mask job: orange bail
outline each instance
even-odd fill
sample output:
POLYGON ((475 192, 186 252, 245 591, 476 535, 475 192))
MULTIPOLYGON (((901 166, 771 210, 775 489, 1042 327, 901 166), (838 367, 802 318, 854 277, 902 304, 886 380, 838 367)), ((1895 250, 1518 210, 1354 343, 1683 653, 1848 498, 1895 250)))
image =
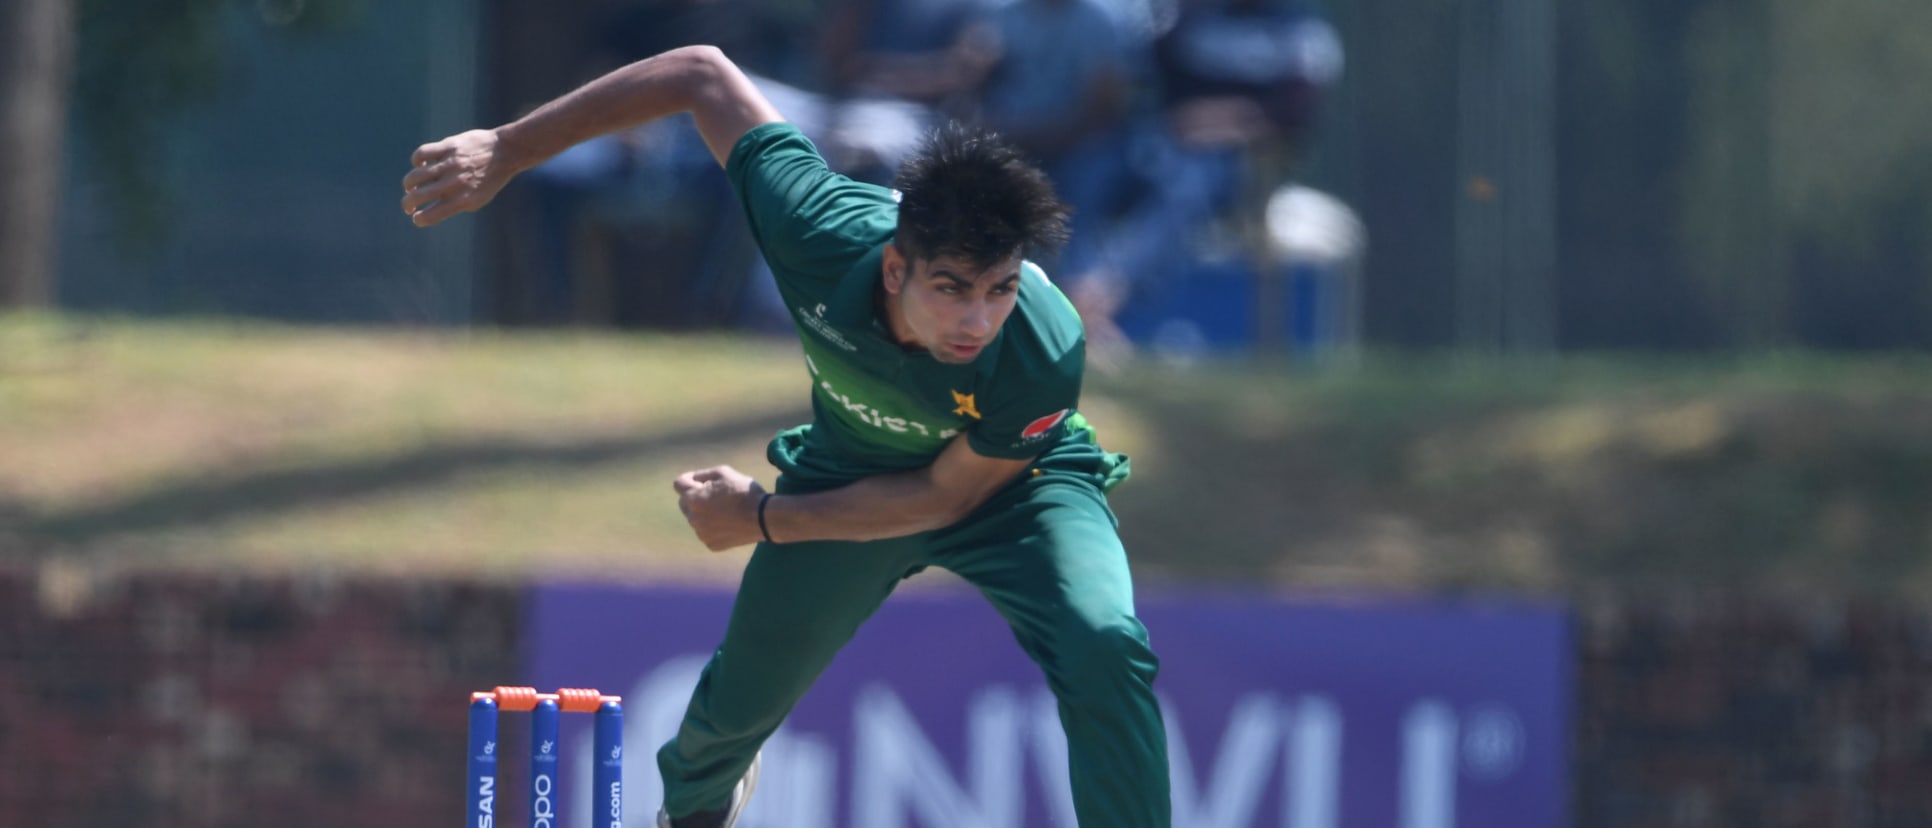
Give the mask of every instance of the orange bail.
POLYGON ((499 709, 507 711, 530 711, 534 710, 539 700, 539 695, 534 687, 521 687, 499 686, 494 689, 494 693, 499 709))
POLYGON ((561 712, 578 713, 595 713, 604 699, 597 689, 573 688, 564 688, 557 690, 561 712))

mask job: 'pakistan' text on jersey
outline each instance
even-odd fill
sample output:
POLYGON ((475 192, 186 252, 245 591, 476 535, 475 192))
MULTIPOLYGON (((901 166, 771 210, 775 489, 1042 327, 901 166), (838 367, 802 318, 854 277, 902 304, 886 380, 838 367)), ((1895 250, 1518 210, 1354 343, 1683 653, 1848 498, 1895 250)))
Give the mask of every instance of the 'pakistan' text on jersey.
POLYGON ((814 477, 848 479, 926 466, 954 438, 963 434, 978 455, 1023 460, 1070 441, 1093 446, 1091 430, 1076 409, 1084 368, 1084 333, 1073 306, 1031 261, 1022 265, 1015 309, 995 337, 970 364, 950 365, 894 343, 880 321, 874 293, 880 281, 883 245, 893 237, 898 210, 895 192, 832 172, 812 143, 789 123, 771 123, 754 128, 737 142, 725 168, 798 331, 813 386, 814 424, 780 436, 773 453, 790 437, 798 451, 784 464, 812 472, 814 477))

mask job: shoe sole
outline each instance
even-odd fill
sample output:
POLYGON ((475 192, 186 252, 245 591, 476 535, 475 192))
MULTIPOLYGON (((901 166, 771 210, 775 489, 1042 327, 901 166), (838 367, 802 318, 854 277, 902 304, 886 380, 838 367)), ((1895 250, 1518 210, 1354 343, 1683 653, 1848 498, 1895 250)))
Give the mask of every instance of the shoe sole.
POLYGON ((733 828, 750 800, 755 790, 760 772, 762 757, 762 753, 754 755, 753 761, 738 784, 743 787, 742 796, 733 795, 733 806, 728 812, 722 824, 722 828, 733 828))

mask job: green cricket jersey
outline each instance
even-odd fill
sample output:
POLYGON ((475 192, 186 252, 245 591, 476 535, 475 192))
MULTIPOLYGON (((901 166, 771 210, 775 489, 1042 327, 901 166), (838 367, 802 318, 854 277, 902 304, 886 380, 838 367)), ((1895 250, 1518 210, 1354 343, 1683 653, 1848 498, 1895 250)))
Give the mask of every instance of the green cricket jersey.
MULTIPOLYGON (((974 451, 988 457, 1027 459, 1057 447, 1080 445, 1091 459, 1100 456, 1087 423, 1076 409, 1084 368, 1084 331, 1074 308, 1034 263, 1023 264, 1015 309, 994 339, 970 364, 949 365, 894 343, 881 321, 874 296, 881 279, 882 248, 897 228, 897 194, 890 189, 855 181, 832 171, 812 143, 790 123, 771 123, 754 128, 737 142, 725 168, 798 331, 813 386, 814 423, 782 434, 773 446, 773 460, 782 470, 832 482, 926 466, 954 438, 964 434, 974 451)), ((1124 461, 1113 454, 1106 470, 1109 485, 1124 476, 1124 461)))

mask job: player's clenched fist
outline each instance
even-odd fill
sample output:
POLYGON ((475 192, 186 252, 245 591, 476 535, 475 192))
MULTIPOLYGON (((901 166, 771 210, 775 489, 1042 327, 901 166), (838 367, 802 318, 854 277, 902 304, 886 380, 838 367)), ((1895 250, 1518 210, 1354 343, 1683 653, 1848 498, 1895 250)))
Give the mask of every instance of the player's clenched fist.
POLYGON ((499 136, 495 131, 478 129, 468 131, 419 147, 412 156, 412 170, 404 177, 402 207, 418 227, 430 226, 461 212, 474 211, 489 203, 517 172, 498 153, 499 136))
POLYGON ((679 507, 698 538, 713 552, 757 542, 764 536, 758 524, 757 509, 765 489, 756 481, 728 465, 681 473, 672 483, 679 496, 679 507))

